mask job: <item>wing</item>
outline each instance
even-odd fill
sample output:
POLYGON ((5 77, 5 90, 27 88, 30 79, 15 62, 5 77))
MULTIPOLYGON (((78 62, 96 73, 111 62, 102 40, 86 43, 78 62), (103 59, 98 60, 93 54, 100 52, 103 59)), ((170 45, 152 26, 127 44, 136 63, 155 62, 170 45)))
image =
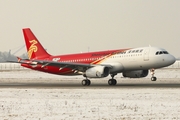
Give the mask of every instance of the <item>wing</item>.
POLYGON ((51 61, 37 60, 33 60, 34 63, 37 62, 37 64, 41 64, 42 66, 43 67, 48 66, 52 66, 59 67, 60 70, 66 68, 71 68, 73 70, 77 70, 83 72, 84 72, 88 69, 92 67, 99 66, 99 65, 104 66, 111 68, 113 66, 109 65, 105 64, 107 65, 104 64, 88 64, 80 63, 66 62, 61 62, 51 61))
POLYGON ((31 60, 25 59, 21 59, 17 61, 6 61, 9 62, 18 63, 32 65, 32 66, 35 65, 41 65, 42 69, 43 68, 47 66, 53 66, 57 67, 61 70, 65 68, 70 68, 75 71, 75 70, 79 71, 84 72, 88 69, 92 67, 99 66, 105 66, 110 68, 114 67, 113 66, 106 64, 87 64, 81 63, 65 62, 58 62, 54 61, 38 60, 31 60))

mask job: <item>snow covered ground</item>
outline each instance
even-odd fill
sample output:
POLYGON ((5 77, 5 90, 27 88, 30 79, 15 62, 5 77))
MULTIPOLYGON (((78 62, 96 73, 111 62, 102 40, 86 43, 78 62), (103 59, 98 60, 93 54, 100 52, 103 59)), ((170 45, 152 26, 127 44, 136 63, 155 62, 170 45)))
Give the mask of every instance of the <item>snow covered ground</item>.
MULTIPOLYGON (((132 87, 99 87, 84 87, 64 88, 58 87, 51 88, 47 87, 35 88, 24 88, 22 87, 18 88, 10 87, 0 88, 0 119, 5 120, 49 120, 80 119, 99 119, 110 120, 108 119, 119 120, 155 120, 159 119, 164 120, 180 120, 180 88, 176 87, 175 88, 167 87, 157 87, 153 88, 149 87, 132 87)), ((25 70, 21 71, 0 71, 0 82, 10 82, 14 81, 18 82, 22 82, 23 80, 27 82, 39 82, 44 81, 50 82, 50 80, 60 83, 65 81, 62 80, 67 80, 67 82, 74 80, 74 82, 81 81, 82 77, 68 77, 53 75, 34 71, 25 70)), ((159 78, 157 82, 159 83, 164 82, 168 83, 168 82, 180 84, 180 69, 161 69, 157 70, 155 75, 159 78)), ((135 82, 142 82, 143 80, 148 83, 152 81, 149 81, 150 75, 146 78, 132 80, 134 79, 121 78, 121 75, 117 75, 118 84, 128 81, 128 83, 135 82)), ((98 80, 106 83, 108 78, 98 79, 98 80)), ((95 79, 91 80, 95 82, 95 79)))
POLYGON ((0 94, 0 119, 9 120, 30 120, 34 119, 39 120, 49 120, 72 119, 106 119, 104 120, 110 119, 135 120, 139 119, 146 120, 153 120, 157 119, 170 120, 170 119, 179 120, 180 118, 180 96, 179 89, 135 89, 130 89, 1 89, 0 94))

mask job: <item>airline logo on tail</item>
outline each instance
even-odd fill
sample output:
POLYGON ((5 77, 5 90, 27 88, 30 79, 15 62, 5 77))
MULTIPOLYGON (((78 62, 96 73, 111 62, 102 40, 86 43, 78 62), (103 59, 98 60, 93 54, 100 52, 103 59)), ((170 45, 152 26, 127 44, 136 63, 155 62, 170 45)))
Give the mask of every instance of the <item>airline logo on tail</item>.
POLYGON ((28 56, 30 60, 31 59, 33 52, 37 52, 38 48, 36 44, 39 43, 35 40, 30 40, 32 41, 29 41, 31 45, 29 48, 28 52, 28 56))

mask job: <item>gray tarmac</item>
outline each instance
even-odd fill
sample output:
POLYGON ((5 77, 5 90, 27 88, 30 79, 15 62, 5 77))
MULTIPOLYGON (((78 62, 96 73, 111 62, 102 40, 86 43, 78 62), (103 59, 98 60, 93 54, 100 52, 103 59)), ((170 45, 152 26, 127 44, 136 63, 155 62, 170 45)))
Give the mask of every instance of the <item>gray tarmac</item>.
POLYGON ((130 88, 128 89, 135 88, 180 88, 180 79, 161 79, 157 81, 151 81, 148 79, 129 79, 117 80, 117 82, 118 82, 116 86, 110 86, 107 84, 107 80, 94 80, 90 81, 92 82, 90 86, 83 86, 81 85, 81 81, 80 79, 70 80, 62 80, 54 79, 50 80, 46 79, 37 80, 37 81, 34 79, 2 79, 4 80, 0 80, 0 89, 3 88, 37 88, 42 89, 46 88, 51 89, 99 89, 104 88, 111 89, 115 89, 130 88))

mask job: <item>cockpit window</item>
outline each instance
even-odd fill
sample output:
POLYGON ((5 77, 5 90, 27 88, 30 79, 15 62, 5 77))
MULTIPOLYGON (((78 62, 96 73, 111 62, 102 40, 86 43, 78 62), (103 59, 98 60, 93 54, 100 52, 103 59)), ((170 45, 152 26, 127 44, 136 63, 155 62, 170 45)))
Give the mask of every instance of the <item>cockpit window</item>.
POLYGON ((170 54, 166 51, 157 51, 155 54, 157 55, 164 54, 170 54))
POLYGON ((168 54, 168 52, 167 51, 163 51, 163 54, 168 54))

